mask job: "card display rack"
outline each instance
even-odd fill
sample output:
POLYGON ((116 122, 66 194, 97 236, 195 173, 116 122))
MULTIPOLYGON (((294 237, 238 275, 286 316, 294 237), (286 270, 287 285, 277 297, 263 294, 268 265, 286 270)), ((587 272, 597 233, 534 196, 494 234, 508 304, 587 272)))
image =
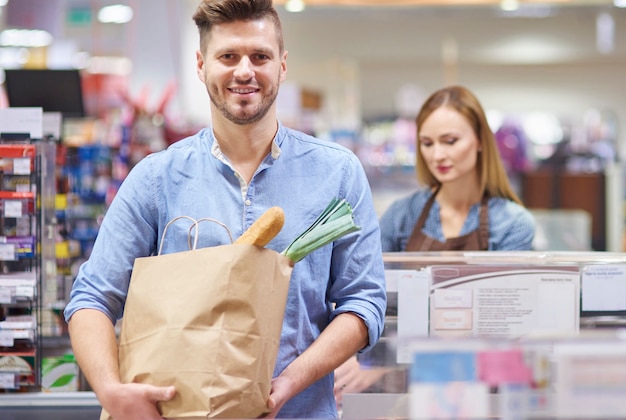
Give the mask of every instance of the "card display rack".
POLYGON ((35 392, 41 390, 41 370, 42 348, 41 334, 43 299, 46 292, 45 284, 51 270, 50 259, 54 260, 54 236, 49 234, 51 222, 49 208, 54 206, 54 185, 50 176, 51 167, 46 156, 55 151, 56 143, 48 139, 35 138, 28 132, 8 132, 0 123, 0 393, 25 392, 35 392))

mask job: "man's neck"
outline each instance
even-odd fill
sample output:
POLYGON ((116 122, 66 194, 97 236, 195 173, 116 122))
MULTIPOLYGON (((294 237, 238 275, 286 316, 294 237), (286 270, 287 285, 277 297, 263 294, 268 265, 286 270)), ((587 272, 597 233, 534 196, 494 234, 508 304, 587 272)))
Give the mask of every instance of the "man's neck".
POLYGON ((213 132, 222 152, 228 159, 236 171, 249 183, 254 173, 265 156, 270 152, 272 143, 278 128, 278 123, 276 119, 265 118, 258 123, 246 125, 238 125, 222 119, 218 121, 213 120, 213 132))

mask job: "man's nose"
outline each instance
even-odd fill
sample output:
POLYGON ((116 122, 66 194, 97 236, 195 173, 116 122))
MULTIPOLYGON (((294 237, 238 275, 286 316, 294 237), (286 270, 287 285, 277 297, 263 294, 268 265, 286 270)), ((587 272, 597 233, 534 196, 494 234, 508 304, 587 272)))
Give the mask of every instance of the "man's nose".
POLYGON ((251 60, 247 56, 243 56, 235 68, 234 75, 237 79, 248 80, 252 77, 253 73, 251 60))

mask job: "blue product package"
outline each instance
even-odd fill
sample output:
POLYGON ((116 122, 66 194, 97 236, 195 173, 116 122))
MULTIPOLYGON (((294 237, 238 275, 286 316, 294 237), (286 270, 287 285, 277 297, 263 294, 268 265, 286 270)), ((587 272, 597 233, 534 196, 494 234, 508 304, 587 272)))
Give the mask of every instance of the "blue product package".
POLYGON ((435 352, 416 352, 413 357, 413 362, 410 369, 410 383, 418 383, 474 382, 478 380, 476 353, 469 351, 439 351, 435 352))

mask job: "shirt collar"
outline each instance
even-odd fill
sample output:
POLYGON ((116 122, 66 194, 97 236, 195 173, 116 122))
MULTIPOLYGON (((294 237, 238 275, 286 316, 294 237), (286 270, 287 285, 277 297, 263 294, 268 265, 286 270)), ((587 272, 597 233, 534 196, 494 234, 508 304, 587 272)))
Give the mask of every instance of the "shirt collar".
MULTIPOLYGON (((278 128, 275 136, 272 142, 270 154, 274 160, 278 159, 281 153, 280 143, 281 145, 285 134, 285 129, 283 125, 278 120, 278 128)), ((226 158, 221 149, 216 139, 212 128, 211 129, 211 138, 212 142, 211 149, 211 154, 219 160, 224 161, 226 158)))

